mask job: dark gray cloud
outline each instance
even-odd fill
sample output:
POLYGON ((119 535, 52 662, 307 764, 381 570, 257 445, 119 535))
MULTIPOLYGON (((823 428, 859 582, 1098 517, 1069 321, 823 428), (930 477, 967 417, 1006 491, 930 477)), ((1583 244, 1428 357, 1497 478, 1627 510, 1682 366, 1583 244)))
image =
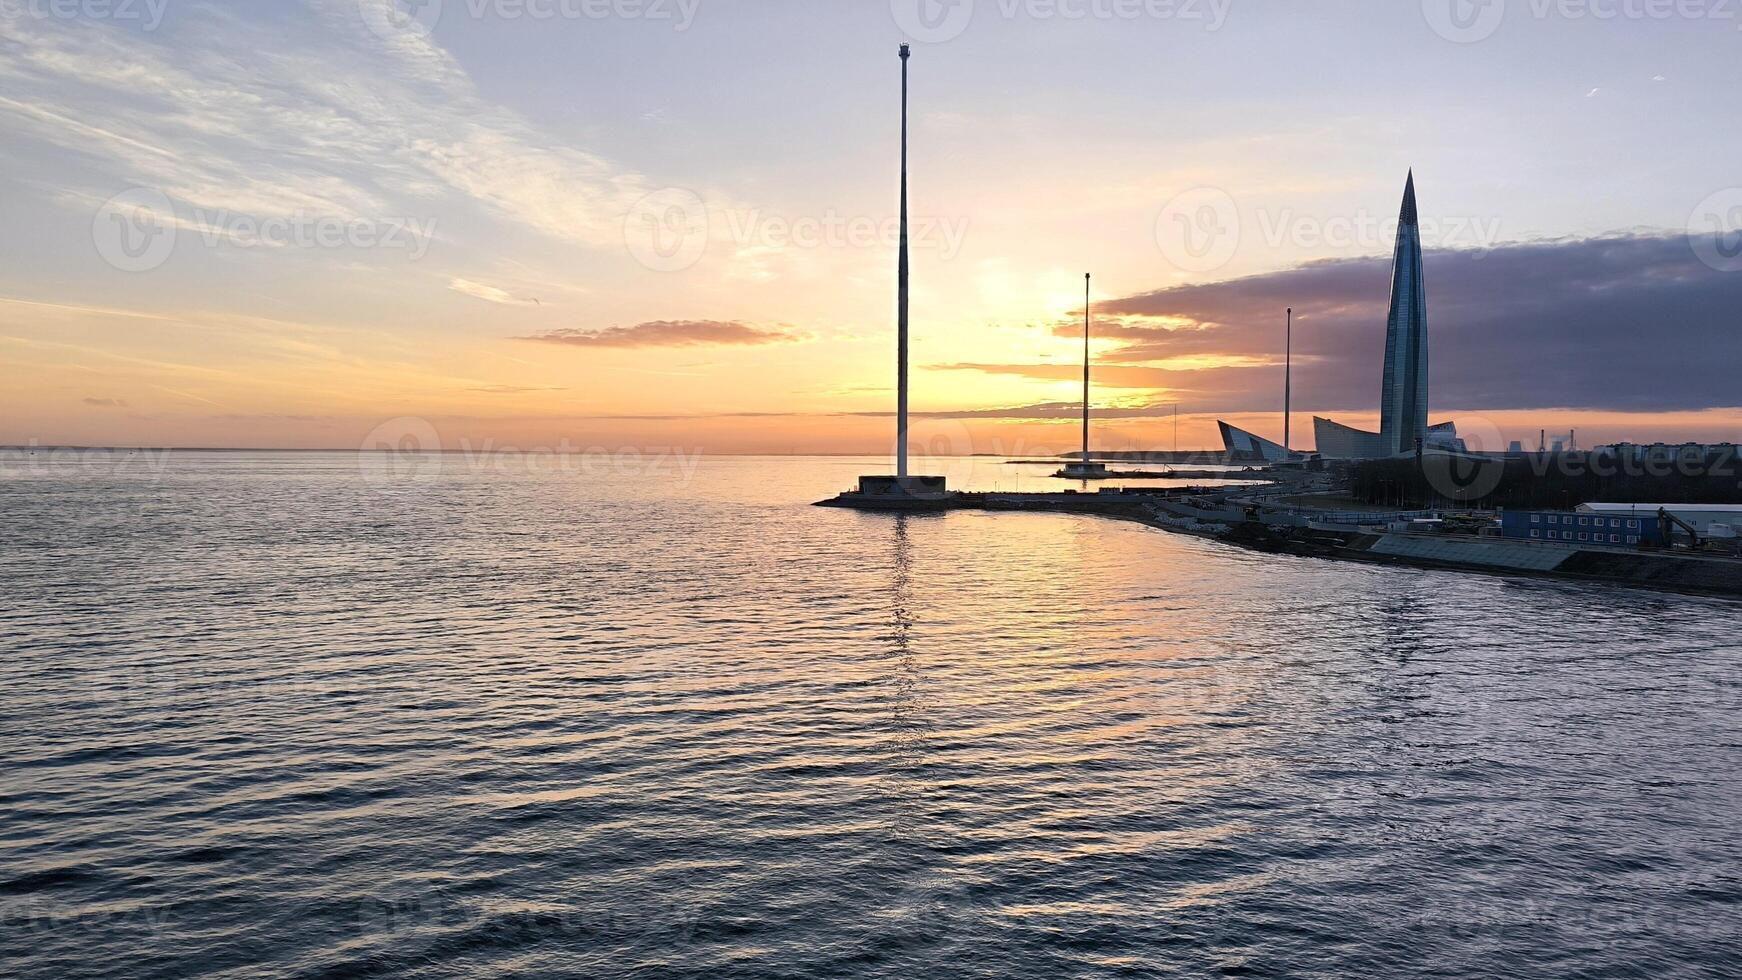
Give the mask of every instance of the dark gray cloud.
MULTIPOLYGON (((1742 274, 1717 272, 1698 260, 1686 236, 1625 235, 1593 239, 1512 244, 1481 251, 1436 251, 1426 255, 1432 398, 1436 411, 1562 408, 1631 411, 1689 410, 1742 405, 1742 274)), ((1277 366, 1217 368, 1204 371, 1158 371, 1152 376, 1158 385, 1183 389, 1198 411, 1258 410, 1280 400, 1284 308, 1295 307, 1296 406, 1308 411, 1371 411, 1377 409, 1389 289, 1389 259, 1321 261, 1285 271, 1211 284, 1175 287, 1098 304, 1098 333, 1127 341, 1127 347, 1102 355, 1112 386, 1140 377, 1120 374, 1117 367, 1200 353, 1276 358, 1277 366), (1172 316, 1203 326, 1171 331, 1153 321, 1172 316)), ((1054 377, 1048 365, 976 365, 1033 377, 1054 377)), ((1063 322, 1056 332, 1070 337, 1081 325, 1063 322)))
POLYGON ((787 330, 756 327, 736 321, 687 320, 683 321, 655 321, 594 331, 567 329, 516 339, 572 346, 606 348, 656 348, 714 346, 750 346, 794 342, 804 338, 787 330))

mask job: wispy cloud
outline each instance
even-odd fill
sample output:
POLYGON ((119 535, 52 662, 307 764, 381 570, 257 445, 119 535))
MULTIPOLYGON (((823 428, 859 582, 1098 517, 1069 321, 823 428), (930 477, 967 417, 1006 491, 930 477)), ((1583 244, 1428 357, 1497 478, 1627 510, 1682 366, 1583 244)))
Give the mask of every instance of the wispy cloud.
POLYGON ((170 32, 143 34, 103 24, 19 17, 0 20, 0 123, 13 132, 81 153, 103 165, 116 184, 96 189, 100 199, 130 183, 156 187, 185 207, 267 216, 305 213, 352 218, 433 213, 458 201, 560 239, 596 245, 619 244, 621 217, 646 187, 639 175, 582 150, 557 144, 522 117, 483 98, 450 55, 416 31, 391 32, 385 40, 367 29, 365 17, 383 11, 391 0, 310 0, 270 18, 251 19, 217 5, 200 5, 170 32))
POLYGON ((714 346, 753 346, 799 342, 803 337, 786 329, 757 327, 734 321, 691 320, 687 321, 655 321, 594 331, 568 329, 554 331, 541 335, 516 338, 521 340, 581 347, 616 348, 664 348, 714 346))
POLYGON ((174 323, 179 322, 178 318, 150 312, 75 304, 43 302, 4 296, 0 296, 0 304, 15 305, 59 313, 111 317, 120 317, 151 320, 174 323))
POLYGON ((493 384, 468 387, 467 391, 490 394, 502 394, 506 395, 532 393, 563 391, 570 390, 565 387, 555 386, 493 384))
POLYGON ((122 399, 112 398, 86 397, 82 399, 84 405, 101 408, 128 408, 128 402, 122 399))
POLYGON ((334 428, 335 420, 330 416, 280 413, 228 413, 210 416, 211 419, 222 422, 255 424, 281 422, 286 422, 311 425, 324 428, 334 428))
POLYGON ((462 278, 454 278, 448 286, 451 290, 486 301, 503 305, 518 306, 528 306, 543 305, 533 298, 518 298, 501 288, 462 278))

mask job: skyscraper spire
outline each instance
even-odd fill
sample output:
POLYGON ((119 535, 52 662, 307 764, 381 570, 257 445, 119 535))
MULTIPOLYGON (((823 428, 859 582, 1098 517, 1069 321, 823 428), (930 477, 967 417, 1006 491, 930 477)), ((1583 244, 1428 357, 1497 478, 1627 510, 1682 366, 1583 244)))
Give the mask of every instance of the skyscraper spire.
POLYGON ((1423 263, 1415 189, 1412 169, 1406 183, 1394 253, 1391 299, 1388 321, 1381 412, 1381 449, 1386 456, 1414 452, 1425 443, 1427 432, 1428 394, 1428 364, 1423 263))

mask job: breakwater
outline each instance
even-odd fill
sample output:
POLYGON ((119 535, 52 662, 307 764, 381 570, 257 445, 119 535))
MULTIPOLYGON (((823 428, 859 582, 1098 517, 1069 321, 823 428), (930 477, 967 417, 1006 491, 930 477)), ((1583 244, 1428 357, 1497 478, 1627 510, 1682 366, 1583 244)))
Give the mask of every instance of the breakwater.
MULTIPOLYGON (((1077 513, 1140 522, 1162 530, 1210 538, 1259 551, 1374 564, 1578 579, 1697 594, 1742 597, 1742 559, 1684 552, 1569 546, 1484 535, 1383 530, 1353 524, 1383 515, 1355 515, 1298 508, 1274 509, 1237 493, 1206 494, 1190 489, 1110 490, 1094 493, 956 493, 926 509, 936 511, 959 509, 1077 513)), ((818 502, 818 506, 879 510, 884 508, 853 493, 818 502)))

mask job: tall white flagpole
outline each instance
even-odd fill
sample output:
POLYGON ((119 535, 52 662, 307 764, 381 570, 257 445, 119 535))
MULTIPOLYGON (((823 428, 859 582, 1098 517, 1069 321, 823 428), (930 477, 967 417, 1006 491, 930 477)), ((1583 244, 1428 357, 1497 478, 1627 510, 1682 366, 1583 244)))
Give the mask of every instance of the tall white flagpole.
POLYGON ((910 56, 910 45, 902 44, 899 51, 902 67, 901 154, 898 280, 898 373, 897 476, 904 480, 908 475, 908 427, 909 266, 908 193, 907 158, 908 148, 908 60, 910 56))

